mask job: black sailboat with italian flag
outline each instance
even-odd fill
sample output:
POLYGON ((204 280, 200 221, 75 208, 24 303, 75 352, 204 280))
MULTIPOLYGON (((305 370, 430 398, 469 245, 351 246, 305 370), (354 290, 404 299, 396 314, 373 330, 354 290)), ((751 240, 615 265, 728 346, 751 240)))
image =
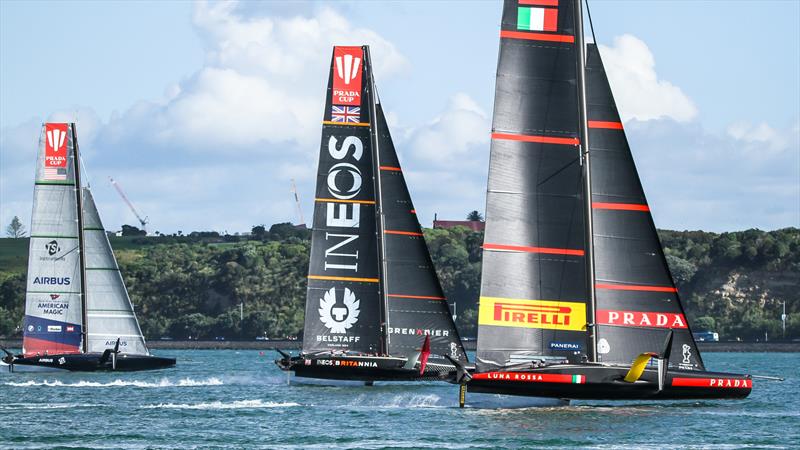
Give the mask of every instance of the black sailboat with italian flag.
POLYGON ((581 0, 506 0, 503 9, 490 156, 476 366, 474 374, 461 373, 462 395, 469 392, 570 399, 640 399, 741 398, 751 393, 752 376, 706 371, 668 267, 596 44, 584 45, 581 0))
POLYGON ((454 375, 455 367, 443 355, 465 364, 466 356, 429 254, 390 134, 381 103, 376 91, 368 46, 336 46, 333 50, 322 131, 322 139, 317 179, 302 353, 294 358, 286 354, 275 364, 301 378, 364 382, 424 379, 448 379, 454 375))

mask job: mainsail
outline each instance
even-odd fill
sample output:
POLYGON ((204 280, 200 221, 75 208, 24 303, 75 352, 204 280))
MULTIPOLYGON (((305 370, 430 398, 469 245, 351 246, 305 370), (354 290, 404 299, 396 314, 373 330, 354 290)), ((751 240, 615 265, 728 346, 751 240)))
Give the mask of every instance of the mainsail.
POLYGON ((582 180, 579 149, 576 53, 571 2, 563 2, 556 8, 548 6, 533 7, 529 4, 554 5, 552 1, 533 2, 506 0, 503 12, 491 143, 478 332, 477 369, 483 371, 543 356, 562 356, 586 353, 587 298, 582 180), (531 24, 531 14, 547 17, 547 22, 531 24))
POLYGON ((686 370, 704 370, 702 359, 691 334, 687 320, 667 264, 614 100, 597 46, 591 43, 588 47, 586 70, 588 122, 591 164, 593 232, 595 271, 597 361, 628 364, 639 354, 661 348, 671 329, 673 334, 669 365, 686 370))
POLYGON ((418 352, 426 335, 430 335, 432 358, 446 353, 456 359, 467 360, 427 249, 393 144, 382 108, 376 94, 368 47, 338 47, 334 47, 325 108, 316 192, 303 345, 303 353, 339 351, 378 355, 406 356, 418 352))
POLYGON ((76 156, 77 139, 74 124, 48 123, 43 126, 35 181, 23 339, 23 355, 63 354, 87 352, 101 353, 108 348, 113 348, 119 337, 121 351, 128 354, 148 354, 146 346, 105 231, 103 227, 90 190, 80 186, 76 156), (79 202, 76 192, 83 192, 79 202), (82 258, 81 241, 85 254, 82 258))
POLYGON ((23 324, 23 355, 31 355, 53 353, 81 353, 83 325, 83 316, 81 300, 81 275, 75 179, 74 142, 71 124, 63 123, 47 123, 42 129, 36 166, 26 296, 26 306, 23 324))

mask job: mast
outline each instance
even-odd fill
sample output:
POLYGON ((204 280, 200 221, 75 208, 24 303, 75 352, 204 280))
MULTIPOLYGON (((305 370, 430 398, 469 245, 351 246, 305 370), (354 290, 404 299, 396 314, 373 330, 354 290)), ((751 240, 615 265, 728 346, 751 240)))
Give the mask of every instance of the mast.
POLYGON ((388 318, 387 274, 386 255, 384 241, 385 220, 383 211, 380 155, 378 139, 376 101, 377 95, 371 61, 371 55, 369 51, 369 46, 365 46, 365 66, 370 68, 369 76, 370 90, 369 102, 370 114, 370 136, 372 141, 374 182, 375 186, 377 242, 380 260, 379 271, 379 277, 380 281, 379 288, 381 300, 380 304, 381 332, 381 353, 387 356, 389 347, 388 318))
POLYGON ((596 352, 595 313, 596 308, 593 230, 591 177, 589 143, 587 116, 586 85, 586 50, 584 38, 582 6, 582 0, 574 0, 574 6, 573 10, 575 30, 575 40, 577 59, 577 79, 579 114, 579 124, 578 128, 580 143, 584 200, 585 230, 585 248, 587 293, 589 297, 587 304, 587 330, 589 345, 587 353, 590 361, 596 362, 596 352))
POLYGON ((88 350, 88 323, 86 299, 86 290, 85 286, 86 280, 86 268, 83 209, 82 188, 80 173, 80 157, 78 143, 75 128, 75 123, 71 123, 72 134, 75 182, 78 233, 79 253, 79 263, 81 276, 80 291, 82 320, 83 324, 83 334, 82 349, 85 354, 88 350))

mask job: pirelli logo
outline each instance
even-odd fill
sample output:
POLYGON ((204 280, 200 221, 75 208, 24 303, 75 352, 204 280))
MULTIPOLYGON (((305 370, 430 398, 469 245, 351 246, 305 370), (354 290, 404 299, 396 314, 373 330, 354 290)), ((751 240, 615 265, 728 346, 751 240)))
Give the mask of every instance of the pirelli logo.
POLYGON ((586 308, 585 303, 542 300, 515 299, 492 297, 481 297, 479 308, 479 325, 488 325, 512 327, 565 330, 584 331, 586 327, 586 308))

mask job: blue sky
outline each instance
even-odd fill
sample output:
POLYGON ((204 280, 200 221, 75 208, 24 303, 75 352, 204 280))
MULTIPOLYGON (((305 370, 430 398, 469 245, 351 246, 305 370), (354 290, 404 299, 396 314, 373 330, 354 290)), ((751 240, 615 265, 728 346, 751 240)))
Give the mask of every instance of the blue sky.
MULTIPOLYGON (((483 210, 501 2, 248 2, 237 4, 180 2, 0 2, 0 221, 5 224, 16 214, 28 223, 38 127, 44 120, 77 120, 79 137, 99 207, 109 230, 135 221, 106 180, 113 175, 159 232, 198 230, 245 231, 255 224, 295 220, 288 180, 297 179, 305 214, 309 216, 331 44, 371 44, 379 90, 422 223, 429 226, 434 214, 457 219, 473 209, 483 210)), ((598 39, 657 225, 664 228, 722 230, 800 225, 800 5, 794 1, 685 2, 681 1, 597 1, 590 3, 598 39)))

